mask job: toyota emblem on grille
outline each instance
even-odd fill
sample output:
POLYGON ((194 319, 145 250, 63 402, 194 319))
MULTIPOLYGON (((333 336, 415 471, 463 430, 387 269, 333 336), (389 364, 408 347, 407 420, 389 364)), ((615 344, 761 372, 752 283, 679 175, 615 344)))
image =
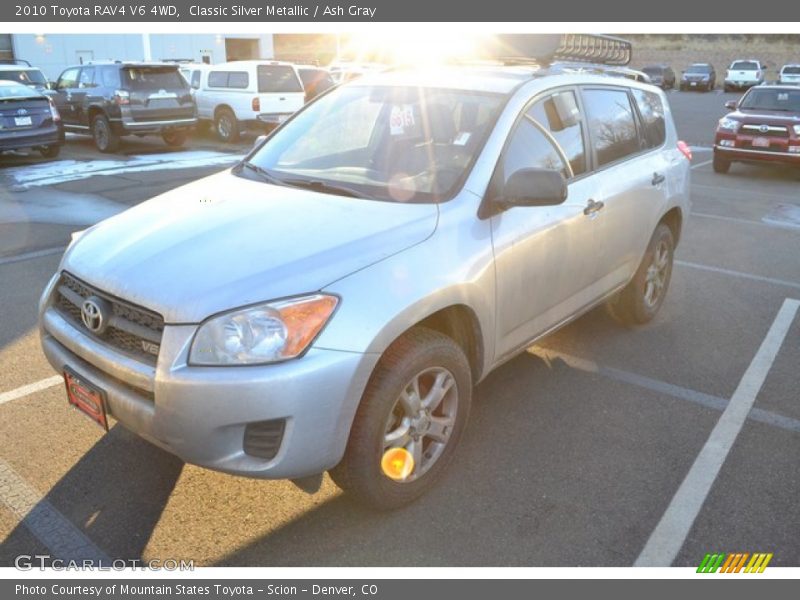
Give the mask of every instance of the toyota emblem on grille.
POLYGON ((107 325, 107 316, 103 301, 95 296, 86 299, 81 306, 81 317, 82 321, 87 328, 94 333, 99 334, 103 332, 107 325))
POLYGON ((16 111, 17 116, 18 115, 27 115, 28 113, 27 109, 21 108, 16 111))
POLYGON ((769 131, 769 126, 767 125, 762 125, 758 128, 761 133, 765 133, 769 131))

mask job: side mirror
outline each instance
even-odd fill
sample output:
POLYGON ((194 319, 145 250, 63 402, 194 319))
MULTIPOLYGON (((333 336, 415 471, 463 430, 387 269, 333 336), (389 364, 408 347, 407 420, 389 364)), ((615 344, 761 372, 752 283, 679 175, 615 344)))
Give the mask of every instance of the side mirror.
POLYGON ((528 168, 515 171, 505 184, 497 201, 502 207, 507 208, 518 206, 548 206, 559 205, 565 201, 568 193, 566 181, 560 171, 549 169, 528 168))
POLYGON ((725 103, 725 108, 732 110, 736 110, 737 106, 737 101, 733 100, 730 100, 725 103))

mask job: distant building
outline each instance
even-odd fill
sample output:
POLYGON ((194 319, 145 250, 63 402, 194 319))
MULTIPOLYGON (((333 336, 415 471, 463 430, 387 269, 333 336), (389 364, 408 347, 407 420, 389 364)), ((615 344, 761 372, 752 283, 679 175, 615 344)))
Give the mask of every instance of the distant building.
POLYGON ((42 69, 48 79, 55 80, 66 66, 93 61, 122 60, 188 60, 213 64, 234 60, 275 57, 274 35, 270 34, 65 34, 0 34, 0 59, 23 59, 42 69))

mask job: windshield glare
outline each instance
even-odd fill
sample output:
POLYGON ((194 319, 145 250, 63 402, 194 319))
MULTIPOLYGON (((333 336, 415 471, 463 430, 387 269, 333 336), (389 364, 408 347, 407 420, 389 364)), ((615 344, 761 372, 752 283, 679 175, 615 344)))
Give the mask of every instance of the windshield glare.
POLYGON ((771 110, 800 113, 800 89, 796 90, 766 89, 752 89, 742 100, 739 107, 740 109, 761 110, 771 110))
POLYGON ((497 118, 504 99, 502 95, 439 89, 350 85, 334 90, 310 105, 274 134, 250 160, 278 180, 303 180, 348 187, 374 199, 404 202, 435 202, 450 198, 464 180, 497 118))
POLYGON ((706 74, 710 73, 710 68, 707 66, 698 65, 694 65, 689 67, 686 71, 687 73, 700 74, 706 74))

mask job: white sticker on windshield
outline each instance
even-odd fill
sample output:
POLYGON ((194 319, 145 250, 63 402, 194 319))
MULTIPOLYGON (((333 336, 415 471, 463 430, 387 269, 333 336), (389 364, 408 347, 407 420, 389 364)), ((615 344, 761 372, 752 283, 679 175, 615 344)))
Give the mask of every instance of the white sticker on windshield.
POLYGON ((390 133, 392 136, 404 134, 407 127, 413 127, 415 123, 413 105, 407 104, 405 105, 396 105, 392 107, 390 119, 390 133))
POLYGON ((465 146, 470 138, 472 133, 468 132, 460 132, 453 141, 453 145, 460 146, 465 146))

